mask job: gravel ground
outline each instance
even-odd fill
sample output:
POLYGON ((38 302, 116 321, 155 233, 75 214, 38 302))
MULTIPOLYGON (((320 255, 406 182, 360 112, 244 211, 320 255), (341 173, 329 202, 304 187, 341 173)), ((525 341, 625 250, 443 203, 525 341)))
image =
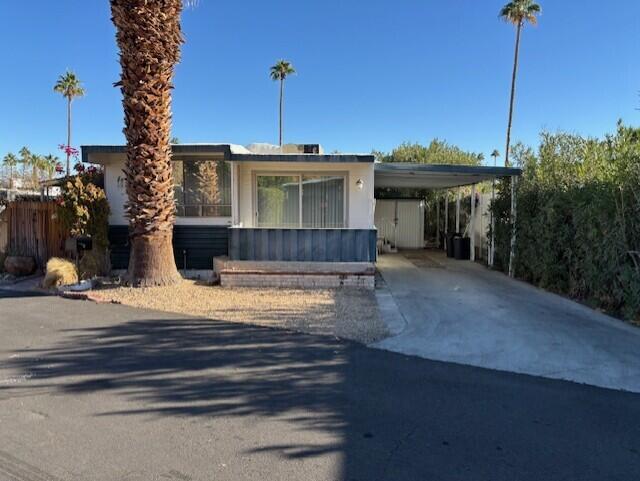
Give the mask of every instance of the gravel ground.
POLYGON ((105 287, 95 292, 101 300, 137 307, 187 314, 219 320, 276 327, 315 334, 333 335, 367 344, 383 339, 388 333, 380 315, 374 293, 370 291, 350 289, 303 290, 299 289, 239 288, 225 288, 207 285, 198 281, 184 280, 178 286, 145 288, 105 287))

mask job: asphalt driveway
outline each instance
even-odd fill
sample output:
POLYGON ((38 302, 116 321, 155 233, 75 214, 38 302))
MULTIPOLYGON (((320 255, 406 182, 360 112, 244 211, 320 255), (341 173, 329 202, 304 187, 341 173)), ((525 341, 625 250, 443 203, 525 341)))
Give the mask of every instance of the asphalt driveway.
POLYGON ((347 342, 282 331, 51 297, 5 297, 0 290, 0 479, 13 481, 100 480, 331 480, 335 481, 410 480, 490 480, 494 481, 615 480, 640 479, 640 399, 639 395, 410 357, 347 342))
POLYGON ((547 292, 470 262, 448 259, 440 251, 409 251, 399 254, 380 255, 378 266, 404 323, 400 334, 382 341, 375 346, 388 350, 431 359, 578 382, 604 387, 640 392, 640 329, 559 296, 547 292))

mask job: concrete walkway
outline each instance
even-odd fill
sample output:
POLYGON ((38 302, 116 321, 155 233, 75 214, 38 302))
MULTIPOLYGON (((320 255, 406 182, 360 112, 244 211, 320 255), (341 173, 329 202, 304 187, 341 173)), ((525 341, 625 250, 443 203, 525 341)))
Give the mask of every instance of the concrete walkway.
MULTIPOLYGON (((435 360, 446 361, 500 370, 565 380, 640 393, 640 329, 568 300, 467 261, 449 260, 439 251, 416 251, 379 256, 378 268, 407 326, 401 333, 377 343, 374 347, 435 360)), ((383 315, 397 327, 398 312, 393 315, 387 301, 383 315)))

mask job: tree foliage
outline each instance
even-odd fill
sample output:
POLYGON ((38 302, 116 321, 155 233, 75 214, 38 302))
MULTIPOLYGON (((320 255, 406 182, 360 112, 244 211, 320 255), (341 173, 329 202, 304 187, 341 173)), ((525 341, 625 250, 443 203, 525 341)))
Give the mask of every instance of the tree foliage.
MULTIPOLYGON (((411 162, 427 164, 472 165, 480 165, 484 158, 483 154, 466 151, 445 141, 436 138, 427 146, 417 143, 404 142, 387 154, 376 150, 372 152, 377 162, 411 162)), ((376 198, 413 198, 434 199, 434 191, 429 189, 411 188, 379 188, 375 190, 376 198)))
POLYGON ((379 151, 372 151, 377 161, 384 162, 412 162, 428 164, 445 164, 480 165, 484 158, 483 154, 465 151, 442 140, 436 138, 427 146, 417 143, 404 142, 387 154, 379 151))
MULTIPOLYGON (((543 133, 538 153, 521 145, 515 145, 512 151, 513 157, 524 170, 517 189, 516 253, 515 266, 517 276, 536 285, 571 296, 630 319, 640 320, 640 130, 619 124, 616 134, 600 139, 592 139, 564 133, 543 133)), ((511 229, 510 208, 510 182, 506 180, 501 182, 496 201, 492 208, 496 217, 496 264, 502 270, 507 270, 511 229)))
POLYGON ((92 250, 84 254, 80 262, 80 269, 81 277, 90 277, 107 274, 110 269, 108 257, 109 242, 108 237, 108 219, 110 211, 108 202, 104 190, 98 186, 102 180, 102 173, 94 171, 78 175, 67 181, 63 187, 58 203, 58 215, 62 223, 72 236, 91 236, 93 243, 92 250))

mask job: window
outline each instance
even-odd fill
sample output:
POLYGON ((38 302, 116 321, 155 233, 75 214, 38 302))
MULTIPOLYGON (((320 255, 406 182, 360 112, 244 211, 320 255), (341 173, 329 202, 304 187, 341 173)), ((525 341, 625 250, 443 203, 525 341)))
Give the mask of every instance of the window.
POLYGON ((309 228, 345 228, 345 175, 305 174, 261 175, 256 175, 256 215, 258 227, 309 228))
POLYGON ((231 215, 231 191, 230 168, 227 162, 220 160, 197 160, 179 159, 172 161, 174 184, 174 193, 177 211, 177 215, 181 217, 227 217, 231 215))

